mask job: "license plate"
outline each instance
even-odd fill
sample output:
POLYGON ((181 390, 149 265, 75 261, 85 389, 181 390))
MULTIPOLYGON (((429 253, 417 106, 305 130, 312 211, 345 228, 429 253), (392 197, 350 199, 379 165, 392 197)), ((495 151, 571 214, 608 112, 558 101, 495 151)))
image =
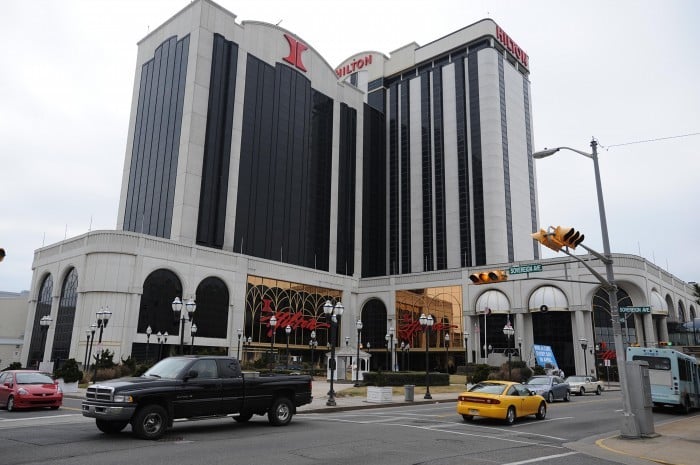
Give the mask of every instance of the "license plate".
POLYGON ((469 409, 469 414, 472 415, 478 415, 479 413, 480 412, 476 409, 469 409))

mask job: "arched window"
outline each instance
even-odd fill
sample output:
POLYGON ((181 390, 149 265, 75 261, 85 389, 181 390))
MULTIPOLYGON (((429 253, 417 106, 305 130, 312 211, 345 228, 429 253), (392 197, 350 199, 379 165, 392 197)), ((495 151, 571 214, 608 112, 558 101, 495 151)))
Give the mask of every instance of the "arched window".
POLYGON ((194 314, 194 321, 197 326, 197 337, 221 338, 227 338, 228 309, 229 301, 229 292, 225 284, 220 278, 210 277, 203 280, 199 285, 196 292, 196 310, 194 314))
POLYGON ((57 363, 56 367, 60 367, 62 361, 65 361, 69 356, 70 347, 74 323, 77 298, 78 276, 76 268, 72 268, 66 277, 63 283, 58 311, 56 320, 51 359, 57 363))
MULTIPOLYGON (((361 316, 363 326, 361 338, 366 351, 368 342, 370 344, 369 349, 373 348, 377 349, 386 347, 385 335, 387 334, 387 311, 383 302, 378 299, 370 299, 364 305, 362 309, 361 316)), ((416 347, 413 343, 411 347, 416 347)))
POLYGON ((143 290, 140 303, 137 332, 145 334, 147 326, 151 326, 153 334, 167 332, 172 336, 179 336, 179 321, 174 320, 172 308, 172 302, 175 297, 182 297, 182 286, 180 280, 172 271, 165 269, 159 269, 152 272, 144 281, 143 290))
MULTIPOLYGON (((597 344, 605 343, 607 350, 615 350, 614 339, 608 294, 608 291, 601 287, 595 294, 592 301, 593 313, 593 319, 595 342, 597 344)), ((628 313, 624 314, 620 314, 620 318, 625 320, 622 323, 622 334, 624 342, 628 344, 636 343, 638 337, 635 328, 634 314, 628 313)), ((627 292, 620 288, 617 291, 618 308, 624 306, 633 306, 633 303, 627 292)))
POLYGON ((44 279, 39 292, 32 329, 30 346, 27 363, 27 367, 38 367, 38 363, 42 360, 46 341, 40 325, 40 321, 43 316, 50 314, 52 297, 53 280, 51 275, 47 275, 44 279))

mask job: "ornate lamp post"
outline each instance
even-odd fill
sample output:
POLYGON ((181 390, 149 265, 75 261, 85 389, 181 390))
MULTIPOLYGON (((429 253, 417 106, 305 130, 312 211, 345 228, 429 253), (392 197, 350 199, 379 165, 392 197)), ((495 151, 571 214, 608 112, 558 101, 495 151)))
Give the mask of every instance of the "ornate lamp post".
POLYGON ((237 336, 238 340, 237 347, 237 357, 236 357, 239 361, 240 363, 240 351, 241 343, 242 331, 239 327, 239 329, 237 329, 237 336))
POLYGON ((195 336, 197 332, 197 325, 193 323, 191 327, 191 343, 190 354, 193 354, 193 348, 194 344, 195 336))
POLYGON ((465 356, 465 385, 468 385, 468 383, 467 366, 469 362, 468 357, 469 359, 468 340, 470 335, 468 331, 464 330, 463 333, 464 340, 465 356))
POLYGON ((247 347, 249 351, 250 350, 250 346, 252 342, 252 338, 250 337, 243 337, 243 356, 244 362, 248 363, 247 362, 247 353, 246 349, 247 347))
POLYGON ((179 297, 176 297, 171 305, 175 322, 180 321, 180 354, 184 355, 184 333, 185 321, 192 321, 192 316, 196 309, 196 302, 191 298, 185 303, 186 313, 182 312, 183 303, 179 297))
POLYGON ((408 342, 407 341, 403 349, 406 355, 406 369, 410 371, 410 343, 408 342))
POLYGON ((277 320, 275 315, 273 314, 269 320, 269 324, 271 328, 272 333, 271 337, 270 354, 270 372, 272 372, 274 364, 274 347, 276 328, 277 320))
POLYGON ((401 341, 400 345, 401 357, 401 362, 400 371, 405 371, 405 352, 404 350, 406 345, 404 341, 401 341))
POLYGON ((433 326, 434 321, 432 315, 428 315, 422 314, 419 320, 421 326, 426 333, 425 348, 426 379, 426 392, 423 399, 432 399, 430 392, 430 383, 429 360, 429 347, 431 327, 433 326))
POLYGON ((285 326, 286 340, 286 369, 289 370, 289 364, 290 360, 289 351, 289 342, 290 336, 292 329, 290 325, 285 326))
MULTIPOLYGON (((95 334, 97 328, 97 324, 96 323, 92 323, 89 328, 89 331, 91 335, 90 338, 90 344, 89 349, 87 354, 86 369, 88 373, 89 371, 91 361, 93 344, 94 344, 95 334)), ((87 329, 86 332, 88 331, 87 329)))
POLYGON ((311 376, 313 376, 315 372, 315 350, 318 345, 318 343, 316 339, 316 334, 315 330, 312 330, 310 336, 309 344, 311 351, 311 376))
POLYGON ((84 368, 87 364, 88 356, 89 352, 89 348, 91 339, 91 333, 95 334, 89 329, 85 329, 87 341, 86 344, 86 348, 83 366, 84 368))
POLYGON ((43 315, 40 320, 40 329, 42 334, 42 338, 41 349, 42 347, 41 362, 44 362, 44 357, 45 347, 48 329, 52 321, 52 317, 49 315, 43 315))
POLYGON ((386 359, 385 366, 386 371, 389 371, 389 364, 390 366, 389 357, 389 349, 390 351, 389 342, 389 336, 388 332, 385 336, 386 346, 386 359))
POLYGON ((512 381, 512 369, 511 362, 512 354, 510 346, 510 339, 514 334, 514 330, 512 326, 508 316, 507 322, 503 329, 503 334, 506 335, 508 342, 508 348, 507 346, 508 354, 508 367, 509 375, 508 379, 512 381))
POLYGON ((329 362, 330 368, 330 386, 329 397, 326 404, 328 406, 336 406, 334 387, 334 373, 336 365, 335 354, 335 349, 337 336, 338 322, 339 319, 342 315, 344 308, 341 302, 337 302, 334 306, 328 299, 324 306, 324 312, 327 318, 330 317, 331 321, 331 357, 329 362))
POLYGON ((585 376, 589 375, 587 368, 587 361, 586 350, 588 346, 588 341, 587 339, 582 337, 583 338, 579 338, 579 341, 583 352, 584 360, 585 372, 585 376))
MULTIPOLYGON (((96 313, 97 321, 97 326, 99 329, 98 350, 101 350, 101 345, 104 328, 107 326, 109 320, 113 313, 107 308, 107 310, 101 309, 96 313)), ((101 357, 100 353, 98 358, 97 356, 94 366, 93 379, 93 383, 96 382, 97 368, 97 363, 101 357)))
POLYGON ((162 360, 163 350, 163 346, 167 341, 168 336, 168 332, 162 333, 159 330, 156 335, 158 344, 159 344, 159 353, 158 360, 162 360))
POLYGON ((389 331, 389 336, 390 338, 389 343, 390 355, 389 359, 390 361, 390 371, 394 371, 394 348, 395 350, 394 343, 394 328, 390 326, 389 331))
POLYGON ((360 387, 359 378, 359 368, 360 364, 359 355, 359 351, 361 342, 361 331, 363 327, 363 324, 360 318, 356 321, 357 339, 356 344, 357 348, 356 349, 356 358, 355 360, 356 368, 355 382, 354 387, 360 387))
POLYGON ((522 348, 522 340, 523 340, 521 336, 519 336, 518 339, 519 352, 518 353, 521 361, 523 361, 522 348))
POLYGON ((152 333, 152 329, 150 325, 149 325, 146 330, 147 343, 146 346, 146 361, 148 361, 149 357, 149 352, 150 338, 152 333))
POLYGON ((448 350, 449 346, 450 336, 448 332, 445 332, 444 337, 444 344, 446 357, 445 362, 445 370, 447 374, 448 372, 448 367, 449 357, 448 350))

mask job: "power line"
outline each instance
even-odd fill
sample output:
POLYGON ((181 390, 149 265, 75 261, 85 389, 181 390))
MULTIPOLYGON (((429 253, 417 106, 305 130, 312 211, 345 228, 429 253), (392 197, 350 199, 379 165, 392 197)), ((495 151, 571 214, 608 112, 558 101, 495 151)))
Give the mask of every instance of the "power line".
POLYGON ((662 137, 651 139, 635 141, 617 144, 607 145, 609 146, 604 146, 601 144, 599 145, 607 150, 613 147, 625 146, 630 145, 666 140, 687 137, 700 135, 700 132, 694 132, 696 133, 691 133, 679 135, 672 136, 662 137))

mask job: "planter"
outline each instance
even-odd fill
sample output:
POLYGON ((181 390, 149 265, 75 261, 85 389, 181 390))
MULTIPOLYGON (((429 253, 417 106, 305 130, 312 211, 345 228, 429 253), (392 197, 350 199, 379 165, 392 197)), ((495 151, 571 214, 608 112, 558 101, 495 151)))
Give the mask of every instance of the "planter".
POLYGON ((375 386, 367 386, 367 397, 366 401, 370 403, 392 403, 392 387, 390 386, 381 387, 375 386))
POLYGON ((63 378, 58 378, 59 386, 60 386, 64 393, 69 392, 69 393, 78 392, 78 381, 68 383, 64 382, 63 378))

